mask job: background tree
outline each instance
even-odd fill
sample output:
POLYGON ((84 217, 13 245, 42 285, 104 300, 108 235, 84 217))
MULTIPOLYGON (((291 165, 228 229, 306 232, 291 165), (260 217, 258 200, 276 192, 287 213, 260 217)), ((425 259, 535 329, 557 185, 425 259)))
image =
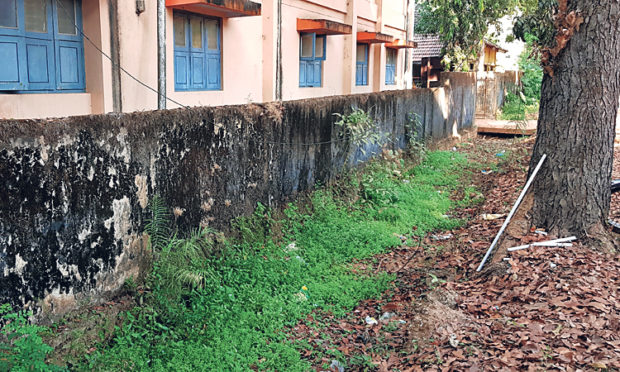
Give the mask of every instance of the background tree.
POLYGON ((613 161, 614 126, 618 112, 620 92, 620 2, 616 0, 593 0, 575 1, 561 0, 550 9, 553 15, 532 12, 518 23, 517 32, 538 33, 541 44, 542 63, 544 68, 538 126, 538 133, 530 166, 530 172, 544 153, 549 157, 533 185, 533 204, 530 211, 531 223, 559 235, 574 235, 597 239, 609 247, 610 242, 606 227, 610 204, 610 183, 613 161), (532 17, 538 17, 546 22, 537 25, 532 17))
POLYGON ((521 12, 521 16, 516 18, 514 23, 513 32, 515 37, 526 42, 535 40, 538 46, 542 45, 547 46, 552 45, 555 34, 553 18, 554 12, 558 5, 557 0, 525 0, 520 3, 518 7, 521 12))
POLYGON ((431 6, 427 1, 417 3, 415 9, 416 16, 414 20, 415 21, 414 30, 414 34, 439 34, 439 27, 438 23, 434 21, 433 14, 433 10, 431 6))
POLYGON ((528 104, 532 101, 539 102, 543 75, 541 66, 539 53, 537 53, 538 44, 538 40, 534 35, 526 34, 524 36, 526 43, 524 50, 520 56, 518 62, 519 70, 523 72, 521 79, 522 90, 528 104))
POLYGON ((513 12, 519 3, 517 0, 421 0, 418 5, 418 19, 416 19, 416 33, 437 33, 444 44, 444 63, 448 69, 461 70, 468 70, 469 62, 477 58, 481 49, 481 42, 487 35, 491 26, 499 26, 499 19, 513 12))

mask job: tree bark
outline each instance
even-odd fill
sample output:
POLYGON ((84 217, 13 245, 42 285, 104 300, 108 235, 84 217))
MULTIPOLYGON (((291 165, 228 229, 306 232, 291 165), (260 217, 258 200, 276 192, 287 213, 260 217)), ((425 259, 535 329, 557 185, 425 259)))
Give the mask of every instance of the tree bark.
POLYGON ((576 10, 584 21, 563 50, 554 58, 555 65, 552 77, 547 72, 543 78, 538 126, 538 134, 530 164, 530 173, 544 153, 549 157, 533 184, 534 203, 531 212, 531 223, 558 235, 576 235, 582 238, 588 237, 605 241, 607 220, 610 206, 610 179, 612 175, 614 131, 620 96, 620 0, 587 1, 569 1, 569 6, 576 10))

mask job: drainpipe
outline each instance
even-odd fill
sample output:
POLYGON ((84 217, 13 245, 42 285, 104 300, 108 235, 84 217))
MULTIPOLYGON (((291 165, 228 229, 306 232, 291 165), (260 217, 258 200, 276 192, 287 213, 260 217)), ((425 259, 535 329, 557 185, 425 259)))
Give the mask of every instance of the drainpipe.
POLYGON ((355 86, 356 61, 355 56, 357 41, 356 43, 357 31, 358 15, 357 0, 348 0, 347 5, 347 12, 345 16, 345 23, 352 25, 352 34, 344 36, 345 45, 344 52, 344 64, 343 88, 342 95, 351 94, 355 86))
POLYGON ((157 46, 158 68, 158 110, 166 109, 166 56, 165 41, 166 37, 165 0, 157 0, 157 46))
POLYGON ((120 58, 119 26, 118 21, 118 0, 110 0, 108 4, 108 13, 110 28, 110 48, 112 75, 112 106, 113 112, 117 113, 122 112, 121 81, 120 58))
MULTIPOLYGON (((415 0, 407 0, 406 9, 406 39, 407 43, 412 37, 413 31, 413 25, 415 21, 415 0)), ((412 52, 410 48, 406 48, 405 55, 405 85, 406 89, 411 89, 413 85, 412 68, 412 52)))
POLYGON ((282 88, 283 84, 282 71, 282 0, 278 0, 277 5, 277 20, 276 61, 276 71, 275 94, 275 99, 281 102, 282 98, 282 88))

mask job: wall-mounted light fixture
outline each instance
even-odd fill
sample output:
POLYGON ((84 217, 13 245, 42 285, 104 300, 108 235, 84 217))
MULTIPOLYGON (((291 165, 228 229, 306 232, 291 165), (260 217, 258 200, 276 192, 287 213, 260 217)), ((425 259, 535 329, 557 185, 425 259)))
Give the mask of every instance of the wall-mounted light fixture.
POLYGON ((145 11, 145 0, 136 0, 136 14, 138 14, 138 15, 145 11))

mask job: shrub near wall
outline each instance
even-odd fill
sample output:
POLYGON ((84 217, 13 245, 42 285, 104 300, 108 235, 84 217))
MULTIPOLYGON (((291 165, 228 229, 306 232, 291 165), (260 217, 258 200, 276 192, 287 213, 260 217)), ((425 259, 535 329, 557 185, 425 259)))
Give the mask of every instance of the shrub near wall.
POLYGON ((153 195, 160 195, 175 212, 175 224, 182 230, 208 225, 223 229, 233 217, 252 212, 257 202, 273 207, 291 194, 309 189, 317 182, 327 182, 347 166, 366 160, 373 152, 351 151, 333 113, 346 113, 357 107, 371 114, 390 148, 404 147, 408 140, 406 131, 408 114, 417 112, 422 122, 420 137, 445 138, 473 125, 475 105, 475 78, 473 74, 446 74, 446 88, 421 89, 313 99, 289 102, 218 107, 206 107, 114 115, 87 116, 48 120, 0 122, 0 177, 2 184, 0 199, 0 301, 20 305, 37 300, 48 313, 60 315, 81 301, 94 301, 117 290, 129 276, 138 277, 145 263, 145 243, 142 237, 146 207, 153 195))

